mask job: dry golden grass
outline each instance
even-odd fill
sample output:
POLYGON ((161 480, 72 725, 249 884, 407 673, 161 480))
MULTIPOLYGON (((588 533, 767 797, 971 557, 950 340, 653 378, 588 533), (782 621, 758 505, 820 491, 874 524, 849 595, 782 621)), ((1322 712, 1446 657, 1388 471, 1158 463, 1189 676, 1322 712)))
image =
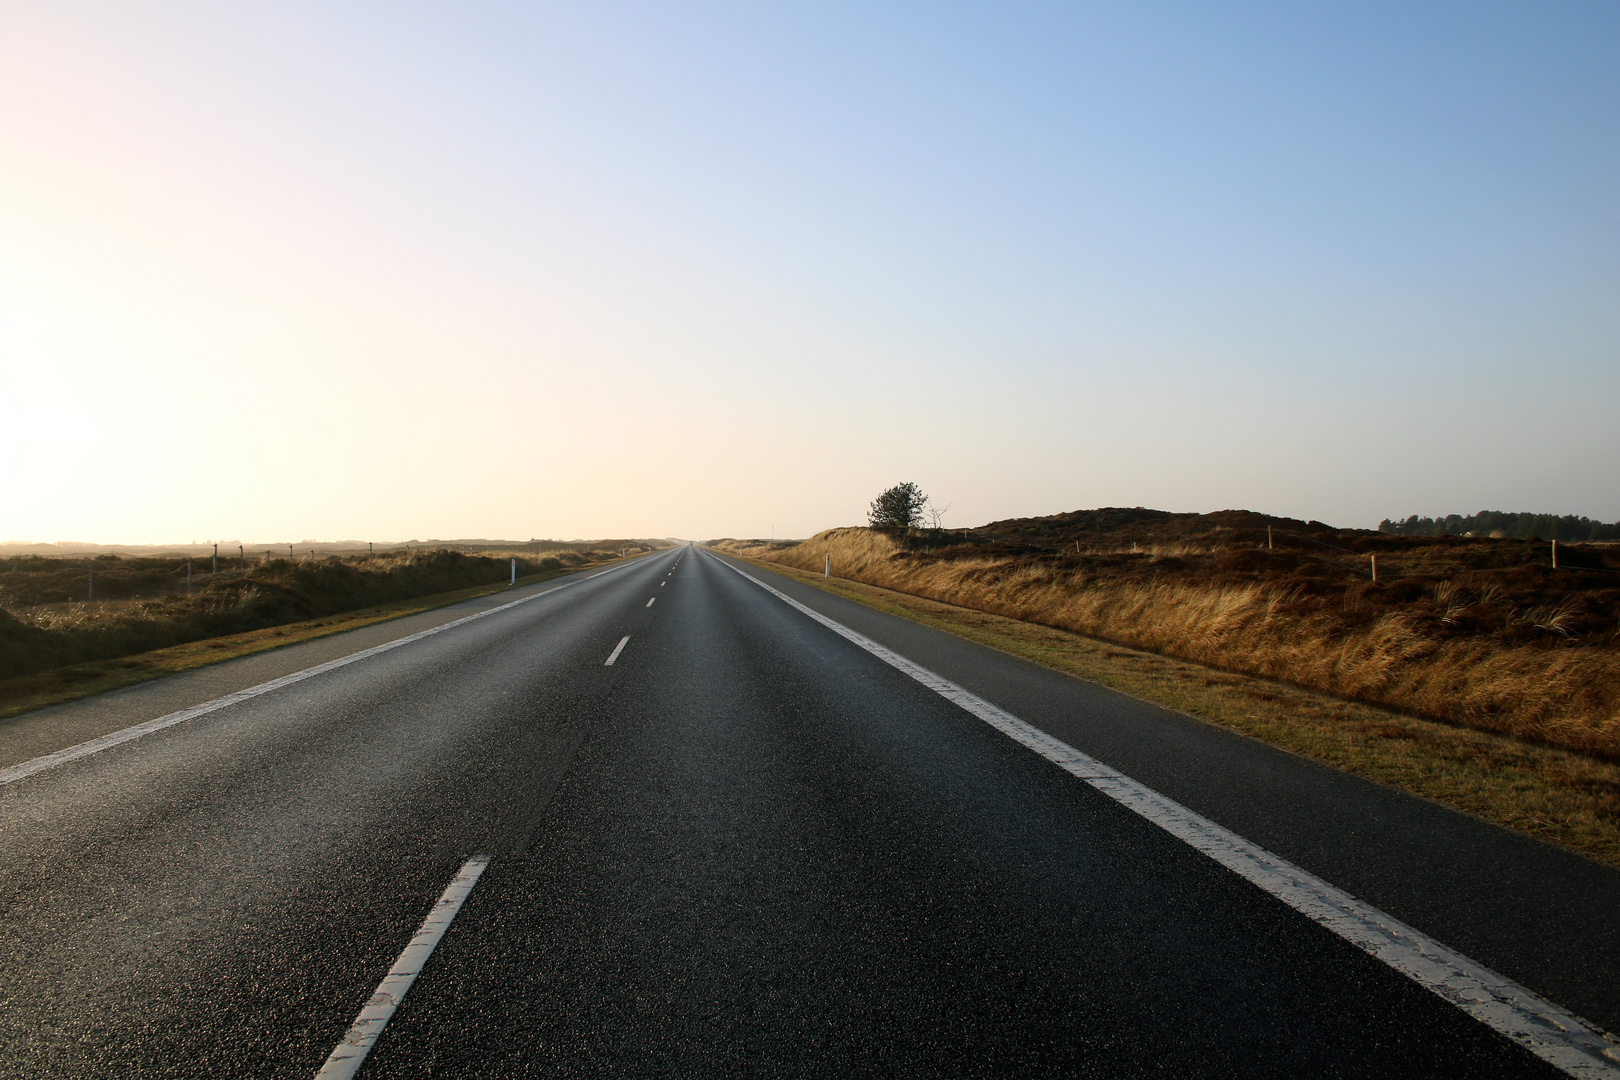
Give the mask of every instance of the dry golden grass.
MULTIPOLYGON (((1403 613, 1391 612, 1359 625, 1339 617, 1333 608, 1264 584, 1202 584, 1194 580, 1113 581, 1051 563, 1030 563, 989 556, 915 558, 886 533, 852 528, 829 530, 797 545, 728 542, 730 551, 809 571, 821 571, 827 557, 840 577, 964 607, 1070 631, 1235 672, 1293 684, 1352 700, 1620 762, 1620 648, 1555 649, 1474 639, 1434 640, 1403 613)), ((1548 609, 1522 616, 1556 624, 1562 613, 1548 609)), ((1342 602, 1354 606, 1359 593, 1352 588, 1342 602)))
POLYGON ((619 558, 623 545, 604 551, 578 544, 537 552, 506 551, 490 546, 475 554, 441 548, 354 555, 221 561, 220 573, 188 574, 185 557, 67 559, 22 558, 0 562, 0 679, 14 679, 86 663, 104 661, 184 644, 465 589, 502 585, 513 571, 525 578, 619 558), (64 582, 73 584, 85 598, 93 569, 97 601, 47 602, 63 595, 64 582))
POLYGON ((1347 771, 1413 793, 1620 867, 1620 765, 1506 736, 1410 716, 1268 679, 1232 672, 1035 623, 945 603, 844 578, 822 579, 820 562, 806 572, 780 559, 788 545, 725 541, 716 546, 833 593, 932 626, 1182 712, 1347 771))
MULTIPOLYGON (((504 591, 511 586, 504 582, 449 591, 312 619, 195 641, 123 656, 93 660, 0 681, 0 719, 69 700, 73 700, 208 665, 410 615, 504 591)), ((618 559, 618 552, 600 552, 595 559, 583 557, 517 577, 519 587, 618 559)))

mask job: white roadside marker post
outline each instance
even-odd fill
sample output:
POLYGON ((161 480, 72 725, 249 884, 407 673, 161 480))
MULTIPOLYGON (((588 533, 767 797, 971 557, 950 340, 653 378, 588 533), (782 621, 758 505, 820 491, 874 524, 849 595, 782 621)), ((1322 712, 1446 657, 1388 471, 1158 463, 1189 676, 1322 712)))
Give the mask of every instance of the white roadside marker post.
POLYGON ((511 585, 515 586, 516 570, 516 565, 517 561, 515 557, 511 559, 511 585))
POLYGON ((830 554, 826 556, 826 562, 824 572, 824 579, 830 579, 830 554))

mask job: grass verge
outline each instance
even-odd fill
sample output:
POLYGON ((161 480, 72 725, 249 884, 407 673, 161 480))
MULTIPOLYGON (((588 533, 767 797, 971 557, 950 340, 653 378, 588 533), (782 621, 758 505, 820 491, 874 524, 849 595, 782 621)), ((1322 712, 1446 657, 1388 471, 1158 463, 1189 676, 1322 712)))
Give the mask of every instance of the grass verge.
POLYGON ((1060 630, 844 579, 829 579, 772 561, 733 556, 825 591, 1100 684, 1554 844, 1620 868, 1620 765, 1553 747, 1405 715, 1265 679, 1233 673, 1060 630))
MULTIPOLYGON (((514 586, 503 582, 430 595, 299 622, 182 644, 125 657, 88 662, 0 681, 0 720, 47 706, 93 695, 228 660, 424 612, 468 600, 511 590, 514 586)), ((518 577, 517 588, 604 564, 590 563, 518 577)))
MULTIPOLYGON (((838 527, 801 542, 716 541, 720 549, 815 573, 829 562, 842 578, 1110 641, 1129 647, 1315 691, 1336 698, 1620 763, 1620 627, 1608 612, 1620 609, 1620 567, 1552 570, 1543 564, 1467 570, 1468 561, 1512 553, 1428 550, 1424 566, 1411 561, 1394 580, 1346 579, 1343 566, 1316 577, 1299 571, 1300 553, 1238 543, 1222 542, 1198 552, 1186 544, 1144 552, 1019 552, 1011 545, 963 545, 955 537, 838 527)), ((1608 554, 1585 551, 1581 557, 1594 563, 1608 554)))

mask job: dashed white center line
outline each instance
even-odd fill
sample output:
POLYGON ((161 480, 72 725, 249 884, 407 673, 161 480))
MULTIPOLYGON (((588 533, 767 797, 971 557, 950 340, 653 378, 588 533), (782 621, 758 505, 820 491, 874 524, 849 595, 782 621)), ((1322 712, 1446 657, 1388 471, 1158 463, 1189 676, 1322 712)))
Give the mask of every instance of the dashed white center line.
POLYGON ((650 608, 656 600, 656 595, 648 600, 646 607, 650 608))
POLYGON ((489 862, 488 856, 475 856, 467 861, 442 895, 360 1013, 345 1036, 316 1074, 316 1080, 347 1080, 354 1076, 489 862))
POLYGON ((613 666, 630 639, 628 634, 620 640, 615 648, 605 662, 603 666, 613 666))
POLYGON ((663 587, 666 583, 667 582, 660 582, 658 587, 663 587))

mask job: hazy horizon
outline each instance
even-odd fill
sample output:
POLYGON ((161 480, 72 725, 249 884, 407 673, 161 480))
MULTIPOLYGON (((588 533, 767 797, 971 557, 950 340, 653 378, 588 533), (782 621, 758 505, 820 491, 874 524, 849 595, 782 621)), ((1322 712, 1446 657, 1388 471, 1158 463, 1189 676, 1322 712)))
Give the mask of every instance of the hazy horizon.
POLYGON ((0 536, 135 545, 195 536, 798 536, 859 520, 880 489, 911 479, 948 509, 946 526, 1112 505, 1203 512, 1233 508, 1371 529, 1381 518, 1497 510, 1620 519, 1620 211, 1612 186, 1620 160, 1620 8, 1600 3, 1380 5, 669 5, 124 5, 92 3, 0 9, 0 341, 7 409, 0 536))
MULTIPOLYGON (((349 538, 265 541, 244 541, 240 538, 179 541, 175 540, 143 542, 118 541, 50 540, 0 540, 0 550, 36 547, 131 549, 159 548, 164 549, 208 548, 217 543, 223 559, 227 549, 241 547, 250 555, 291 547, 302 550, 306 547, 349 549, 373 545, 379 550, 418 544, 517 546, 538 543, 572 544, 629 541, 702 542, 715 539, 804 540, 815 534, 790 535, 778 531, 768 536, 712 537, 682 537, 647 534, 626 534, 622 536, 566 537, 560 536, 519 538, 491 536, 413 536, 408 538, 364 540, 349 538)), ((1340 529, 1373 529, 1373 526, 1349 525, 1312 519, 1295 519, 1340 529)), ((1137 507, 1072 508, 1080 512, 1107 509, 1130 509, 1180 513, 1200 513, 1192 511, 1163 511, 1159 508, 1137 507)), ((1399 522, 1409 516, 1445 519, 1448 515, 1386 515, 1387 520, 1399 522)), ((825 525, 815 531, 867 524, 862 520, 825 525)), ((962 528, 986 526, 995 522, 971 522, 955 526, 962 528)), ((1539 514, 1550 517, 1581 517, 1585 515, 1539 514)), ((1225 511, 1242 511, 1247 508, 1231 507, 1225 511)), ((1268 515, 1285 521, 1288 515, 1268 515)))

